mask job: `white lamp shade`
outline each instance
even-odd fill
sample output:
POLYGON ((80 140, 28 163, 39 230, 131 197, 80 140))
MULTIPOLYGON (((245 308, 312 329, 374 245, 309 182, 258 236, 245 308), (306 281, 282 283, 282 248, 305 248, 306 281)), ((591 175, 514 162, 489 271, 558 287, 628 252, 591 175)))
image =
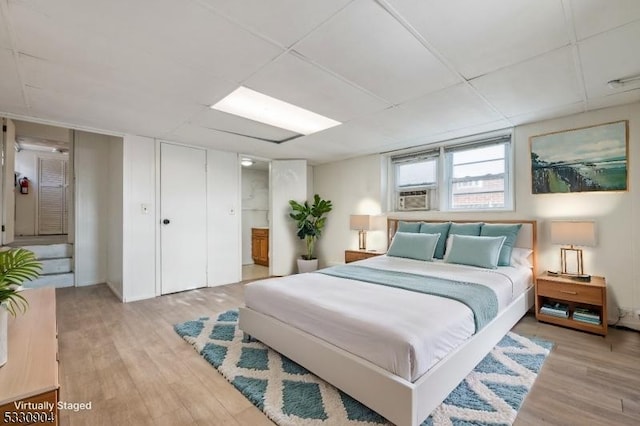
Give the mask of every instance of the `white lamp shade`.
POLYGON ((355 230, 370 230, 372 225, 371 220, 371 215, 350 215, 350 229, 355 230))
POLYGON ((595 221, 551 221, 551 236, 552 244, 584 246, 596 246, 595 221))
POLYGON ((364 230, 366 231, 384 229, 384 222, 385 216, 377 215, 350 215, 350 230, 364 230))

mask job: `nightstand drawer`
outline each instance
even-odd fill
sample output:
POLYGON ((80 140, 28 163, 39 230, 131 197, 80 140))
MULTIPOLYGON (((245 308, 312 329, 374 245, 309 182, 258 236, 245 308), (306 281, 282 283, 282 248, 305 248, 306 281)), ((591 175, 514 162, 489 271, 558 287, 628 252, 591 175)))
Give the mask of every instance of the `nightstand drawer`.
POLYGON ((384 254, 385 253, 379 252, 366 251, 356 250, 345 250, 345 263, 348 263, 357 261, 377 256, 384 254))
POLYGON ((554 299, 578 302, 595 305, 601 305, 603 302, 603 293, 601 288, 597 287, 592 287, 582 284, 561 283, 551 281, 539 280, 537 284, 537 292, 539 296, 543 296, 554 299))

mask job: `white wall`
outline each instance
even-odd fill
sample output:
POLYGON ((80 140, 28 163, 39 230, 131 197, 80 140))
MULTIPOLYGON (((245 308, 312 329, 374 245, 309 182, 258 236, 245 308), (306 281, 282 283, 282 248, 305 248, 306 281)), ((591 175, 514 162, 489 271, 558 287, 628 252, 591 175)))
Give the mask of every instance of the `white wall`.
POLYGON ((258 170, 242 167, 241 171, 242 183, 241 181, 242 205, 241 209, 242 217, 242 265, 254 264, 252 257, 251 232, 252 227, 268 227, 269 193, 269 174, 268 170, 258 170))
MULTIPOLYGON (((326 266, 344 262, 344 249, 358 249, 358 231, 349 230, 349 215, 354 214, 381 214, 381 208, 383 165, 384 159, 379 155, 370 155, 322 165, 314 167, 314 191, 324 198, 332 201, 333 209, 328 215, 326 228, 318 242, 317 247, 320 266, 326 266)), ((386 250, 385 231, 369 231, 367 235, 367 249, 374 250, 386 250)))
POLYGON ((20 194, 18 189, 16 190, 15 205, 15 236, 21 235, 28 236, 37 235, 37 214, 36 214, 38 202, 39 178, 38 168, 39 158, 49 158, 64 159, 68 160, 69 156, 67 153, 58 153, 27 150, 22 150, 16 153, 16 160, 15 169, 20 178, 28 177, 30 183, 29 194, 20 194))
POLYGON ((122 227, 123 240, 122 287, 122 298, 125 302, 154 297, 160 292, 156 287, 156 250, 160 250, 156 240, 157 223, 159 219, 156 215, 156 141, 150 138, 127 135, 123 141, 123 153, 122 182, 123 186, 122 201, 123 218, 122 227), (143 204, 148 207, 148 213, 143 213, 142 208, 143 204))
POLYGON ((208 185, 207 190, 208 217, 207 230, 209 241, 208 286, 217 286, 241 281, 241 243, 240 239, 241 223, 240 167, 238 154, 212 150, 207 150, 208 185))
MULTIPOLYGON (((598 247, 585 248, 585 270, 589 273, 607 278, 610 319, 616 319, 615 307, 640 308, 640 250, 640 226, 638 220, 640 207, 640 103, 635 103, 517 127, 514 131, 515 181, 515 211, 496 213, 457 213, 437 212, 391 213, 393 217, 445 219, 479 218, 494 219, 538 219, 539 270, 559 270, 559 247, 549 244, 548 225, 550 219, 572 218, 589 218, 598 221, 598 247), (531 188, 529 136, 614 121, 629 120, 629 192, 615 192, 532 195, 531 188)), ((348 216, 355 213, 375 213, 381 210, 386 184, 386 161, 382 156, 372 155, 321 165, 314 168, 315 191, 334 202, 334 211, 330 214, 326 231, 319 243, 321 256, 325 264, 343 261, 344 249, 357 247, 357 231, 349 231, 348 216)), ((377 241, 369 232, 368 248, 385 247, 384 235, 377 241)))
POLYGON ((75 160, 75 175, 77 200, 76 204, 75 243, 74 249, 76 285, 81 286, 106 282, 107 272, 108 201, 109 197, 109 145, 113 137, 80 131, 76 131, 74 152, 75 160))
POLYGON ((16 128, 16 135, 20 137, 51 140, 53 141, 68 142, 72 141, 72 132, 69 128, 53 126, 18 120, 14 120, 16 128))
POLYGON ((107 283, 110 287, 118 296, 122 301, 123 297, 123 288, 122 284, 123 272, 123 174, 123 142, 122 138, 111 137, 112 141, 109 145, 109 152, 108 165, 109 169, 108 190, 108 210, 107 214, 108 218, 107 253, 107 283))

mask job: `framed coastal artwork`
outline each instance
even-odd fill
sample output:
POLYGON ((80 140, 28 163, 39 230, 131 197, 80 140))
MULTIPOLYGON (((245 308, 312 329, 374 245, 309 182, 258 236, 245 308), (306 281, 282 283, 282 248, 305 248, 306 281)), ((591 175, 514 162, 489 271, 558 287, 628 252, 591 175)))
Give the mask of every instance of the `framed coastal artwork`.
POLYGON ((628 187, 628 122, 626 120, 530 137, 532 188, 533 194, 586 192, 599 191, 626 191, 628 187))

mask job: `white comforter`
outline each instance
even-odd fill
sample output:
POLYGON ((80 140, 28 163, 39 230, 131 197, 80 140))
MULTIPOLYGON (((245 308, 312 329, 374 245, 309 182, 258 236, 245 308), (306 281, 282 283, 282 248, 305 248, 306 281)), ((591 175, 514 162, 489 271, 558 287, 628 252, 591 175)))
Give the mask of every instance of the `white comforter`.
MULTIPOLYGON (((280 320, 367 360, 409 381, 415 381, 448 353, 475 333, 473 313, 465 304, 450 299, 316 273, 308 273, 259 281, 245 285, 245 302, 247 307, 280 320)), ((450 279, 487 285, 496 293, 501 311, 517 297, 530 281, 530 271, 509 267, 493 270, 435 262, 424 262, 385 256, 378 256, 357 263, 370 267, 415 273, 424 273, 450 279)))

